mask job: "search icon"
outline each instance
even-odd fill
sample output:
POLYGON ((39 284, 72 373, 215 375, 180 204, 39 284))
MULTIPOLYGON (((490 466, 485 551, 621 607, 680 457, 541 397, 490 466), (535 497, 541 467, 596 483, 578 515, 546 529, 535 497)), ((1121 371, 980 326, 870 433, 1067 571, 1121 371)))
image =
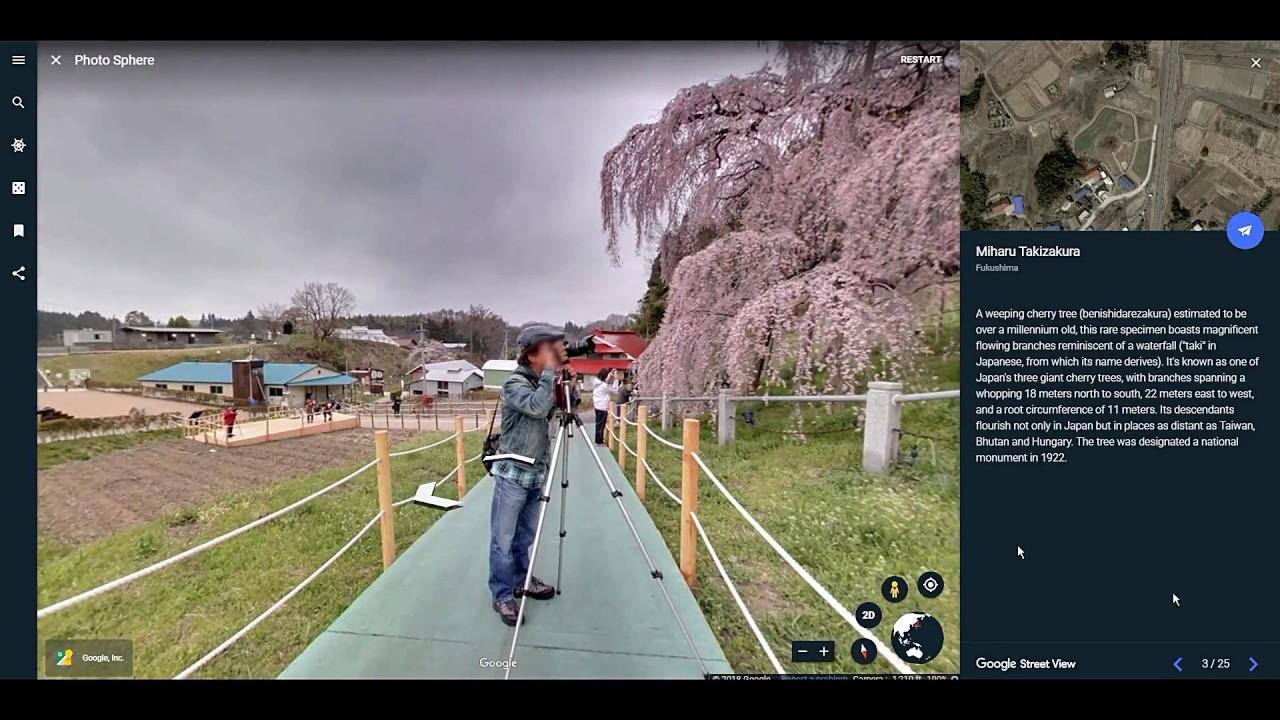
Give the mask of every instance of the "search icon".
POLYGON ((19 96, 14 96, 11 101, 13 106, 19 108, 26 109, 23 103, 23 99, 19 96))

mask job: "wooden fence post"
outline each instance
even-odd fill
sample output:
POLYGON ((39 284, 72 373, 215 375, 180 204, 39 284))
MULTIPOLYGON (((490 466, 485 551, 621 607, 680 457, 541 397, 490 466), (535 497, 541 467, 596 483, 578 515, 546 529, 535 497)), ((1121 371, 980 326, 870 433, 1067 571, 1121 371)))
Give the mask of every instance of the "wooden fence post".
POLYGON ((455 417, 455 451, 457 467, 457 497, 460 501, 467 491, 466 478, 464 437, 464 419, 460 414, 455 417))
POLYGON ((615 402, 612 400, 609 401, 607 417, 605 421, 606 425, 605 432, 607 447, 612 450, 616 446, 613 437, 613 433, 615 410, 615 402))
POLYGON ((377 475, 381 531, 382 554, 384 569, 389 568, 395 558, 396 551, 392 480, 390 463, 389 438, 387 430, 375 431, 375 446, 377 462, 377 475))
POLYGON ((647 438, 646 426, 647 422, 647 404, 641 403, 637 410, 637 434, 636 439, 637 449, 635 490, 638 498, 642 503, 645 499, 645 477, 646 469, 645 465, 647 438))
POLYGON ((699 469, 692 455, 699 450, 699 420, 689 417, 683 421, 680 526, 680 568, 688 587, 696 587, 696 562, 698 537, 692 516, 697 511, 699 469))
POLYGON ((617 459, 620 468, 625 474, 627 454, 627 428, 626 415, 629 404, 621 404, 618 409, 619 415, 618 427, 619 439, 617 453, 617 459))

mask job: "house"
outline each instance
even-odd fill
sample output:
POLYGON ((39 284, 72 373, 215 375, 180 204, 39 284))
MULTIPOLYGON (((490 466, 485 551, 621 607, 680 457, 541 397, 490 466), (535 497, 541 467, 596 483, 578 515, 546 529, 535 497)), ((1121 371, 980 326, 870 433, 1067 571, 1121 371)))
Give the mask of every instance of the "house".
POLYGON ((1073 196, 1075 200, 1081 200, 1092 192, 1092 188, 1086 185, 1081 187, 1074 191, 1073 196))
POLYGON ((417 340, 414 338, 403 336, 390 336, 394 341, 396 345, 403 349, 413 349, 417 344, 417 340))
MULTIPOLYGON (((603 369, 632 370, 635 363, 647 348, 647 343, 639 333, 627 331, 592 329, 589 334, 595 344, 595 351, 586 356, 572 358, 568 365, 583 379, 596 375, 603 369)), ((587 387, 593 386, 588 382, 587 387)))
MULTIPOLYGON (((454 400, 463 400, 469 391, 479 389, 484 386, 484 372, 472 366, 468 367, 458 367, 430 369, 425 372, 422 379, 409 385, 409 391, 414 395, 446 396, 454 400)), ((441 365, 446 363, 438 363, 434 365, 441 365)))
POLYGON ((1092 186, 1102 179, 1103 174, 1100 168, 1094 168, 1086 173, 1081 179, 1082 183, 1092 186))
POLYGON ((991 207, 991 213, 994 215, 1008 215, 1012 210, 1013 204, 1007 200, 1003 200, 991 207))
POLYGON ((315 364, 305 363, 274 363, 257 360, 243 361, 207 362, 192 361, 181 362, 137 379, 144 388, 218 396, 233 399, 265 398, 268 403, 277 404, 287 397, 293 407, 300 407, 308 395, 318 399, 338 396, 344 388, 357 382, 350 376, 315 364), (235 366, 241 363, 253 364, 253 381, 257 387, 243 385, 238 388, 234 378, 235 366))
POLYGON ((480 371, 473 364, 465 360, 450 360, 424 364, 417 366, 407 372, 406 376, 412 379, 422 380, 425 375, 435 370, 467 370, 480 371))
POLYGON ((355 341, 374 342, 385 344, 395 345, 399 344, 395 338, 386 335, 382 329, 372 329, 366 326, 352 326, 351 328, 341 329, 334 330, 333 336, 338 339, 355 341))
POLYGON ((1193 225, 1191 229, 1194 231, 1202 231, 1205 229, 1203 225, 1200 221, 1196 221, 1193 225))
POLYGON ((108 346, 112 345, 112 332, 103 330, 83 329, 79 330, 67 330, 62 332, 62 345, 69 348, 74 347, 108 346))
POLYGON ((1023 197, 1019 195, 1012 197, 1013 209, 1013 213, 1020 215, 1024 213, 1023 197))
POLYGON ((1120 184, 1121 188, 1127 191, 1132 190, 1136 187, 1134 183, 1127 175, 1123 175, 1118 178, 1118 183, 1120 184))
POLYGON ((1104 91, 1104 98, 1108 99, 1112 98, 1116 95, 1117 91, 1116 86, 1108 86, 1104 91))
POLYGON ((127 326, 119 328, 113 338, 113 346, 125 348, 145 348, 168 347, 187 345, 210 345, 221 341, 221 337, 226 331, 208 328, 172 328, 159 326, 147 327, 127 326))
POLYGON ((453 342, 451 343, 442 343, 443 347, 447 349, 454 350, 462 350, 467 347, 467 343, 461 343, 453 342))
POLYGON ((483 387, 489 389, 499 389, 506 380, 517 367, 516 361, 495 359, 485 362, 482 368, 483 382, 483 387))
POLYGON ((1057 224, 1050 224, 1045 226, 1044 231, 1061 231, 1061 226, 1057 224))

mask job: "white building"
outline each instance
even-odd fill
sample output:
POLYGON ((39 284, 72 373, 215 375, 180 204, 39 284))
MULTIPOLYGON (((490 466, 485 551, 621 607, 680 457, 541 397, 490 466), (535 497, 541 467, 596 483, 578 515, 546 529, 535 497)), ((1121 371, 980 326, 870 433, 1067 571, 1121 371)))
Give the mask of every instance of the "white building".
POLYGON ((395 339, 386 335, 382 329, 372 329, 365 326, 353 326, 350 328, 335 330, 333 334, 337 339, 372 342, 394 345, 400 345, 395 339))
POLYGON ((104 330, 83 329, 79 330, 67 330, 62 332, 62 343, 64 347, 89 346, 110 346, 112 342, 112 332, 104 330))
POLYGON ((412 395, 446 396, 454 400, 464 400, 468 391, 479 389, 484 385, 484 373, 473 366, 469 368, 463 367, 428 369, 424 374, 422 379, 411 384, 409 388, 412 395))

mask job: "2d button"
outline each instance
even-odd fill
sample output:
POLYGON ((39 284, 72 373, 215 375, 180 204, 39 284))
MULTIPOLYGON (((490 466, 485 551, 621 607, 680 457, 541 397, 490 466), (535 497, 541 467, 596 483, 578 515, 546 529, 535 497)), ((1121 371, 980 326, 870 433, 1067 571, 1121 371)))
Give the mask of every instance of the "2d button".
POLYGON ((869 665, 876 659, 878 651, 874 643, 866 639, 859 639, 852 644, 851 651, 852 659, 857 663, 861 665, 869 665))
POLYGON ((792 662, 834 662, 836 658, 835 642, 826 640, 798 640, 792 642, 792 662))
POLYGON ((907 582, 900 576, 890 576, 883 581, 881 589, 882 595, 887 602, 894 603, 902 602, 906 598, 908 591, 907 582))
POLYGON ((882 621, 882 612, 880 607, 874 602, 865 602, 858 606, 855 612, 855 619, 858 625, 866 629, 871 629, 876 627, 882 621))
POLYGON ((921 595, 927 598, 936 598, 944 591, 944 582, 942 577, 939 573, 932 571, 927 571, 918 577, 917 583, 917 587, 921 595))

